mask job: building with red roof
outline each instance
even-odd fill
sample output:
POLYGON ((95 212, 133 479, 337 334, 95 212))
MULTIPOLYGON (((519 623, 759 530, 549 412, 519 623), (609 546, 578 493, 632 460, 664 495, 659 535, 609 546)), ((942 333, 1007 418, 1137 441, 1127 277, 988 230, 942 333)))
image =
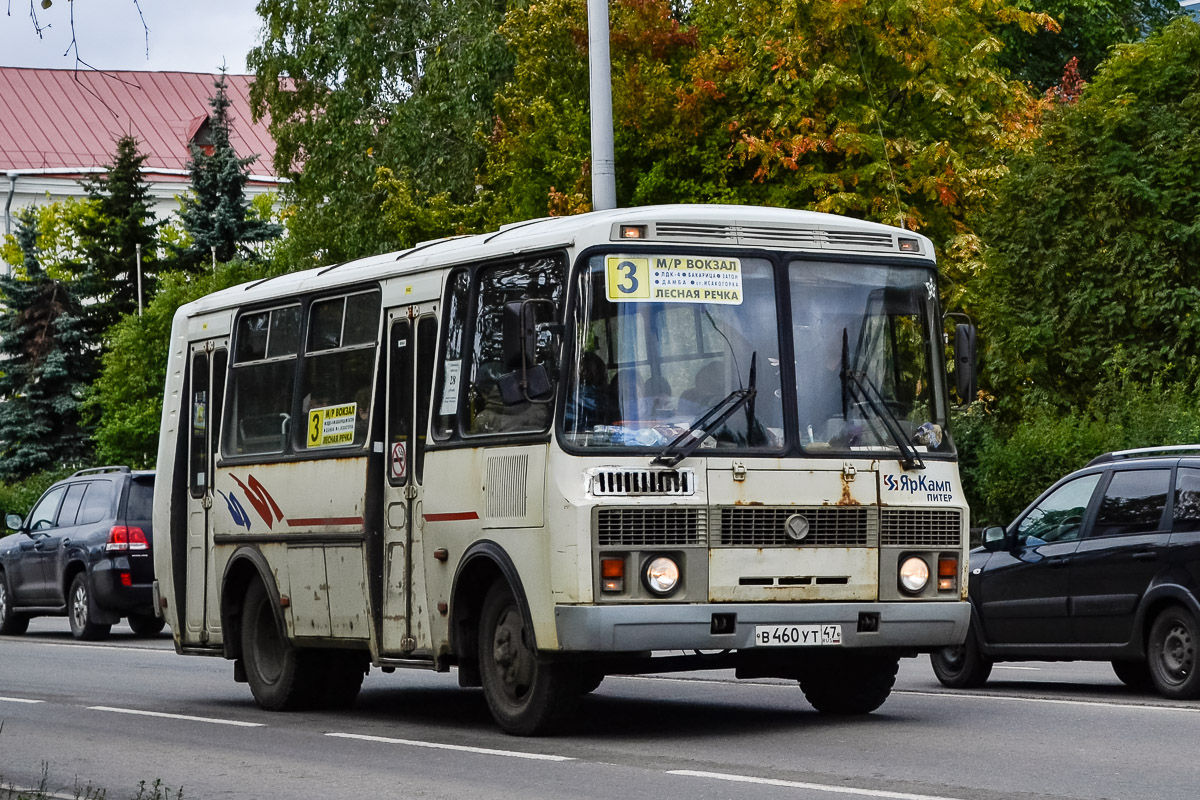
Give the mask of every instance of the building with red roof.
MULTIPOLYGON (((161 219, 178 208, 176 196, 188 190, 189 177, 186 166, 192 143, 202 147, 207 143, 209 104, 218 74, 171 72, 125 71, 103 72, 79 70, 0 67, 0 178, 0 200, 4 205, 4 233, 12 232, 12 214, 24 206, 86 194, 78 181, 107 172, 104 165, 113 161, 117 139, 129 132, 139 141, 139 151, 147 155, 142 170, 156 201, 155 212, 161 219)), ((277 189, 280 180, 273 169, 274 144, 265 121, 254 122, 248 101, 252 75, 226 75, 227 94, 231 102, 232 143, 239 157, 257 155, 245 193, 251 196, 277 189)))

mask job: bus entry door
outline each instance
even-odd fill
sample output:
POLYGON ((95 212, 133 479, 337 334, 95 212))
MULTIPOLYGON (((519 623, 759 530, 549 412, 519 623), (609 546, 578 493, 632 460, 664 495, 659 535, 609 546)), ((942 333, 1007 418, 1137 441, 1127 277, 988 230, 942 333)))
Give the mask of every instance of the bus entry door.
POLYGON ((387 654, 402 654, 409 657, 432 657, 432 641, 427 617, 425 583, 421 557, 422 485, 425 441, 429 423, 429 408, 437 331, 436 316, 414 307, 391 312, 388 339, 387 427, 385 436, 386 478, 384 492, 385 516, 383 544, 384 579, 381 651, 387 654))
POLYGON ((185 571, 185 604, 183 641, 192 644, 207 644, 211 634, 220 631, 220 619, 216 607, 216 591, 210 591, 213 552, 212 525, 214 459, 217 446, 228 354, 226 341, 208 341, 192 345, 189 364, 188 433, 188 501, 185 571))

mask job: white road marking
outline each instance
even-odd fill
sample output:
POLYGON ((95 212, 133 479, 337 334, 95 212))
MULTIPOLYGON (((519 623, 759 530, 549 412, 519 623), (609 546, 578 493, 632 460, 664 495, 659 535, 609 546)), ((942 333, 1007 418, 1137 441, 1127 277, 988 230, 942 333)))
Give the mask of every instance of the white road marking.
POLYGON ((671 770, 667 774, 763 785, 851 795, 862 797, 883 798, 890 800, 960 800, 957 798, 850 787, 800 782, 732 774, 687 770, 671 770))
POLYGON ((1137 710, 1180 712, 1196 714, 1200 712, 1200 707, 1192 706, 1175 706, 1151 704, 1120 703, 1114 702, 1011 696, 992 694, 960 692, 941 692, 906 690, 899 690, 892 693, 913 696, 923 696, 945 698, 994 700, 1010 702, 1039 703, 1044 704, 1137 710))
POLYGON ((45 701, 41 700, 10 697, 0 697, 0 702, 5 702, 29 704, 35 704, 44 703, 45 701))
POLYGON ((173 648, 160 648, 127 644, 115 641, 109 644, 90 644, 75 642, 60 642, 25 639, 6 638, 0 640, 0 644, 7 643, 47 647, 74 648, 100 650, 111 652, 135 652, 168 654, 174 656, 175 652, 173 648))
POLYGON ((336 732, 328 732, 325 736, 416 747, 447 750, 525 759, 562 762, 576 760, 571 757, 556 755, 476 747, 367 735, 336 732))
POLYGON ((191 721, 245 727, 266 727, 266 723, 221 719, 152 711, 100 706, 91 706, 86 709, 107 712, 191 721))
POLYGON ((1009 665, 998 664, 994 665, 994 669, 1020 670, 1029 671, 1039 671, 1042 669, 1038 667, 1025 666, 1009 665))

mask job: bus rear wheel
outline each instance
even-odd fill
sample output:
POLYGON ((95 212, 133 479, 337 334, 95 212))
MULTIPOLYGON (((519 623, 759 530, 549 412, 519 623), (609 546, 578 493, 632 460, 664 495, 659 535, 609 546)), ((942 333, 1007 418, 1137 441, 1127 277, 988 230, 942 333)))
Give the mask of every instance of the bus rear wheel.
POLYGON ((294 710, 307 707, 315 702, 317 694, 316 690, 322 666, 319 652, 296 649, 287 642, 278 624, 266 588, 256 580, 248 588, 243 606, 241 632, 242 653, 246 676, 256 703, 263 709, 274 711, 294 710))
POLYGON ((527 626, 519 603, 506 582, 496 582, 489 590, 483 603, 480 621, 478 658, 484 695, 494 719, 505 732, 516 735, 537 735, 552 732, 560 726, 574 709, 579 697, 579 685, 564 664, 549 661, 539 656, 534 643, 533 632, 527 626))
POLYGON ((819 713, 838 715, 859 715, 873 712, 886 701, 894 684, 899 662, 899 658, 884 656, 847 656, 834 659, 822 659, 805 665, 799 679, 799 684, 807 700, 819 713))

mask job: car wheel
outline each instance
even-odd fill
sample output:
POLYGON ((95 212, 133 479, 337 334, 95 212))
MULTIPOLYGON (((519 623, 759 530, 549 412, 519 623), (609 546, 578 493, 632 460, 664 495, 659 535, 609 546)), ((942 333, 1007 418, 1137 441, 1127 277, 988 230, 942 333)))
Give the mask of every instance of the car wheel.
POLYGON ((87 641, 94 641, 106 638, 110 633, 111 625, 92 622, 90 616, 90 589, 85 571, 76 574, 70 586, 68 598, 68 615, 73 636, 77 639, 87 641))
POLYGON ((1155 688, 1164 696, 1173 699, 1190 699, 1200 696, 1200 673, 1197 662, 1197 645, 1200 638, 1195 617, 1181 606, 1171 606, 1159 614, 1151 627, 1148 645, 1148 664, 1155 688))
POLYGON ((247 680, 256 703, 263 709, 274 711, 295 710, 319 704, 318 688, 322 670, 322 651, 294 648, 284 637, 278 625, 267 591, 260 581, 254 581, 247 590, 242 610, 241 633, 242 656, 247 680))
POLYGON ((890 695, 898 669, 899 659, 894 657, 876 656, 844 656, 839 658, 814 660, 803 667, 799 680, 800 687, 809 703, 822 714, 844 715, 858 715, 870 713, 880 707, 890 695))
POLYGON ((1148 663, 1144 660, 1114 660, 1112 666, 1115 674, 1121 682, 1131 689, 1138 691, 1146 691, 1154 689, 1154 684, 1148 663))
POLYGON ((166 621, 149 614, 144 615, 140 614, 135 615, 131 614, 128 618, 128 623, 134 634, 138 636, 147 637, 156 635, 164 629, 166 621))
POLYGON ((993 662, 982 655, 974 631, 968 630, 967 637, 963 645, 942 648, 930 654, 931 664, 936 677, 945 686, 951 688, 978 688, 985 684, 992 670, 993 662))
POLYGON ((12 609, 12 599, 8 586, 6 575, 0 571, 0 635, 16 635, 23 634, 27 630, 30 618, 26 615, 15 613, 12 609))
POLYGON ((580 689, 577 677, 569 672, 568 665, 542 659, 533 645, 533 634, 526 627, 519 603, 506 583, 498 580, 489 590, 483 604, 480 623, 478 656, 484 696, 495 720, 508 734, 535 735, 551 732, 560 726, 575 708, 580 689))

